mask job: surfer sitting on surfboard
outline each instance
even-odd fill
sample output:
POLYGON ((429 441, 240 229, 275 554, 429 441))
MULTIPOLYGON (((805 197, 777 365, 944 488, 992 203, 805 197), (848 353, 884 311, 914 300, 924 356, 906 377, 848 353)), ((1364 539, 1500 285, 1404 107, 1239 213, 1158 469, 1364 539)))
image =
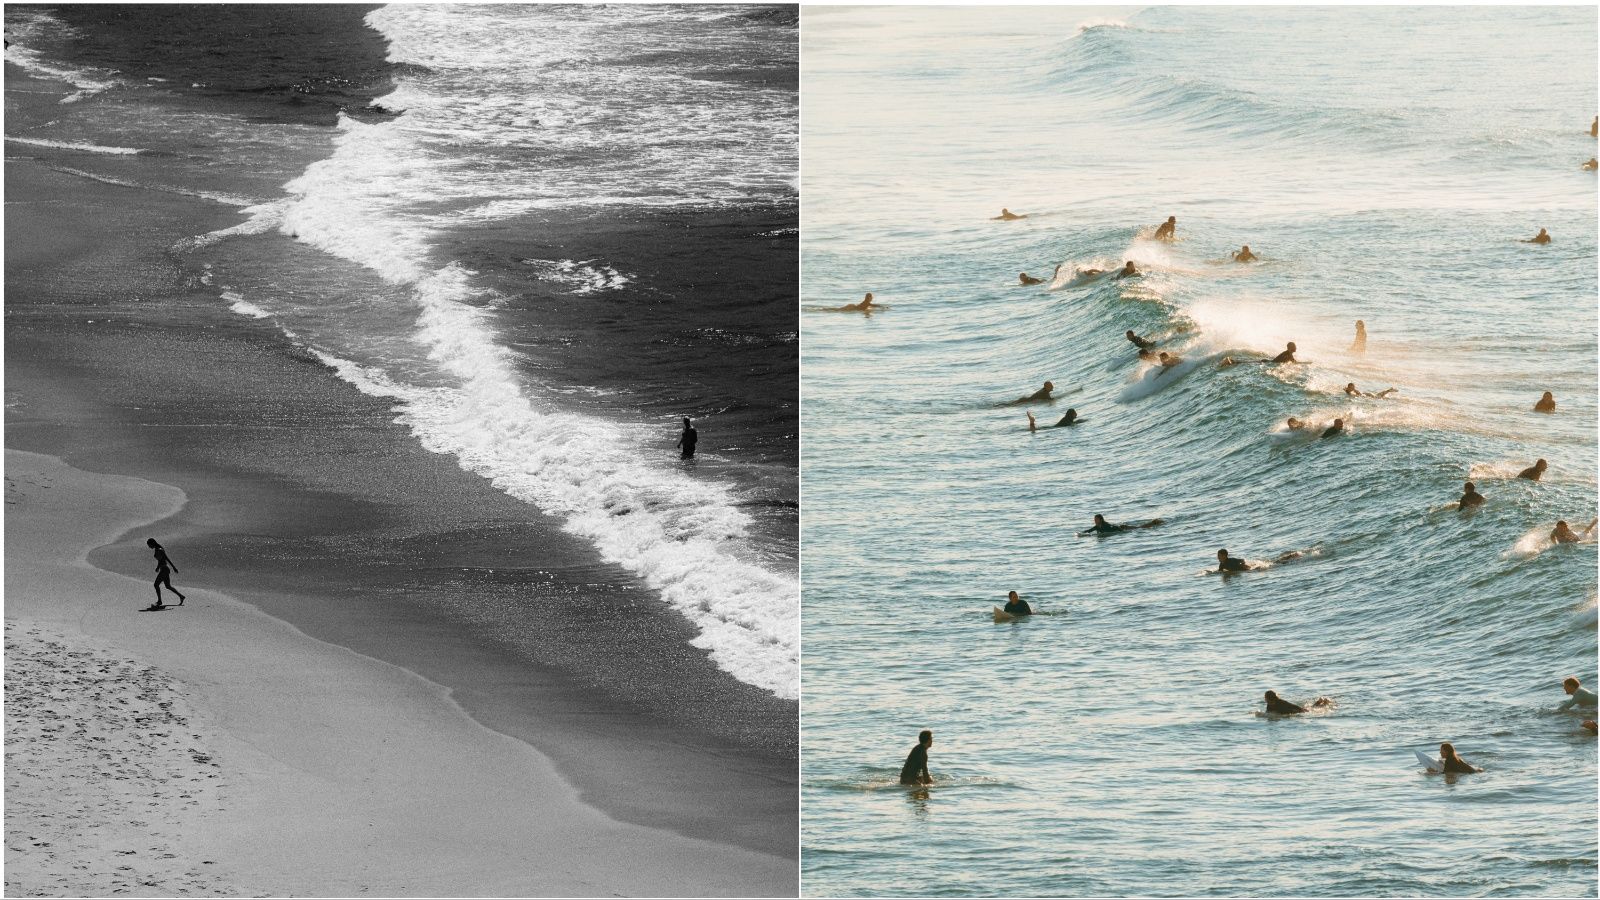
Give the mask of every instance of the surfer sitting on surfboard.
MULTIPOLYGON (((1265 695, 1266 712, 1270 714, 1289 715, 1306 713, 1310 709, 1281 699, 1273 690, 1266 690, 1265 695)), ((1332 701, 1326 697, 1319 697, 1311 704, 1310 708, 1325 708, 1332 705, 1332 701)))
POLYGON ((924 785, 933 783, 927 767, 927 753, 933 742, 932 730, 922 730, 919 735, 919 742, 908 754, 900 775, 900 785, 924 785))
POLYGON ((1002 611, 1014 617, 1028 616, 1033 614, 1030 605, 1024 600, 1020 598, 1019 594, 1015 591, 1010 591, 1008 595, 1008 601, 1002 611))
POLYGON ((1109 523, 1102 514, 1095 514, 1093 521, 1093 526, 1089 529, 1078 533, 1079 537, 1091 534, 1105 534, 1137 529, 1150 528, 1163 524, 1164 520, 1159 518, 1137 524, 1129 523, 1109 523))

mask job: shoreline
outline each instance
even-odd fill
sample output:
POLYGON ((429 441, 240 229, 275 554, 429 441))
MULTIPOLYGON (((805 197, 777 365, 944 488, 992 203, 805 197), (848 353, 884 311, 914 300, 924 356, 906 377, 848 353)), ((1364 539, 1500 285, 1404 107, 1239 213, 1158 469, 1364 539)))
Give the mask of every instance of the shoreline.
MULTIPOLYGON (((270 326, 230 313, 218 293, 165 251, 175 241, 236 223, 239 211, 207 200, 152 189, 95 182, 51 169, 67 151, 8 148, 7 446, 57 456, 78 468, 170 484, 188 493, 189 503, 157 527, 183 569, 179 583, 219 589, 310 637, 429 679, 476 722, 547 757, 583 803, 623 822, 789 861, 771 879, 731 891, 781 894, 796 883, 796 705, 731 678, 691 645, 693 626, 540 512, 495 490, 487 481, 416 445, 386 402, 363 396, 270 326), (518 642, 497 632, 507 616, 527 616, 544 609, 538 640, 518 642)), ((141 535, 94 550, 97 567, 142 578, 149 566, 141 535)))
MULTIPOLYGON (((54 780, 97 810, 130 810, 153 786, 84 779, 72 783, 73 768, 59 764, 43 775, 8 766, 8 892, 38 891, 45 875, 74 877, 75 868, 36 874, 30 866, 49 850, 76 866, 91 862, 115 842, 146 855, 144 838, 178 851, 171 860, 140 858, 140 885, 163 892, 207 863, 205 878, 274 894, 476 895, 623 893, 738 894, 782 880, 790 860, 615 821, 582 802, 548 759, 523 742, 484 727, 449 697, 449 690, 406 670, 321 641, 218 590, 193 588, 184 608, 138 617, 149 585, 93 567, 86 561, 94 548, 179 511, 183 493, 169 485, 72 469, 53 457, 8 449, 7 623, 63 635, 77 651, 154 670, 189 709, 196 755, 215 761, 220 782, 208 792, 162 800, 158 834, 148 825, 154 816, 108 822, 116 840, 74 843, 81 833, 15 817, 54 780), (21 850, 14 830, 56 834, 48 850, 21 850)), ((111 681, 96 712, 122 722, 97 749, 137 760, 150 754, 151 728, 127 721, 111 681)), ((63 892, 107 893, 103 884, 64 885, 63 892)), ((63 801, 58 783, 44 809, 63 801)))

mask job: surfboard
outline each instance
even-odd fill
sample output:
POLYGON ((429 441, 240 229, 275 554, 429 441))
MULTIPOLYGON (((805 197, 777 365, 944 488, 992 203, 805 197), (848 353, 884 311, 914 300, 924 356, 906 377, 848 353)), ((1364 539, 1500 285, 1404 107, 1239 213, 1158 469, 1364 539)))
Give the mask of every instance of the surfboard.
POLYGON ((1433 774, 1441 774, 1444 770, 1444 766, 1442 762, 1431 757, 1419 750, 1414 750, 1417 760, 1424 766, 1428 773, 1433 774))
POLYGON ((1016 617, 1004 611, 1001 607, 995 606, 993 609, 993 621, 998 622, 1013 621, 1016 617))

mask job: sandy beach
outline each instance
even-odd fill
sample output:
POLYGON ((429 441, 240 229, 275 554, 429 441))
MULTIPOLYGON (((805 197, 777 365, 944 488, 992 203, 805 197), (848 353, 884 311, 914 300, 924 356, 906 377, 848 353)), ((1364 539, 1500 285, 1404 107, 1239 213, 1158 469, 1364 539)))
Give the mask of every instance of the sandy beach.
POLYGON ((738 894, 745 886, 782 880, 792 861, 615 821, 578 801, 576 791, 530 746, 477 725, 437 686, 411 673, 312 638, 217 591, 194 589, 183 607, 145 614, 150 585, 91 567, 86 555, 131 529, 165 518, 182 507, 182 491, 149 481, 81 472, 45 455, 7 451, 7 893, 14 895, 539 895, 738 894))

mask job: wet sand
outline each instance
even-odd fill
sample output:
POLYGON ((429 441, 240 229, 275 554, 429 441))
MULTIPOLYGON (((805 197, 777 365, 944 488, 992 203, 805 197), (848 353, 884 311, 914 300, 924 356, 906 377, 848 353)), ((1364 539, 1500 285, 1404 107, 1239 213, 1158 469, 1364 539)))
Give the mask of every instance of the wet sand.
POLYGON ((482 727, 449 699, 447 690, 407 671, 315 639, 218 591, 192 589, 184 606, 148 613, 149 584, 88 565, 88 552, 129 529, 165 518, 182 506, 184 495, 166 484, 80 472, 48 456, 7 451, 7 893, 62 895, 233 893, 292 895, 736 894, 790 877, 793 861, 615 821, 584 803, 548 760, 521 742, 482 727))

